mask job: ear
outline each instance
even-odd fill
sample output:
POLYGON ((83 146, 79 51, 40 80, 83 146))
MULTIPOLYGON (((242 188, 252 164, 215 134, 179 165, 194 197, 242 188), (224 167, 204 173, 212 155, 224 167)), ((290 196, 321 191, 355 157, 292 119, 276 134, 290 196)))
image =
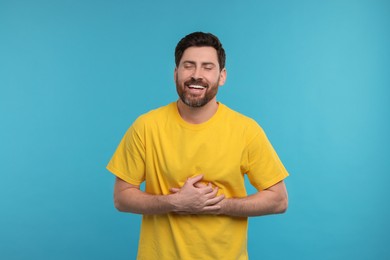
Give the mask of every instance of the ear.
POLYGON ((227 74, 226 68, 225 68, 220 72, 219 81, 219 86, 223 86, 226 80, 227 74))
POLYGON ((175 67, 174 72, 174 82, 176 82, 177 76, 177 67, 175 67))

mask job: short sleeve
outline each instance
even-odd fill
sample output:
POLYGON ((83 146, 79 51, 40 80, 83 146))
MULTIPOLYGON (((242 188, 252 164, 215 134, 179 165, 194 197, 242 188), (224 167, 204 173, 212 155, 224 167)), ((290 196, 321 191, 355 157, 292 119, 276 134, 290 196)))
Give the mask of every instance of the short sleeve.
POLYGON ((121 179, 131 184, 136 185, 140 185, 144 181, 145 177, 145 147, 139 129, 138 130, 136 121, 128 130, 124 136, 107 166, 108 170, 121 179))
POLYGON ((247 174, 250 181, 253 186, 259 190, 263 190, 268 188, 281 181, 287 177, 288 173, 268 139, 262 128, 258 125, 254 136, 249 142, 247 146, 248 166, 247 174))

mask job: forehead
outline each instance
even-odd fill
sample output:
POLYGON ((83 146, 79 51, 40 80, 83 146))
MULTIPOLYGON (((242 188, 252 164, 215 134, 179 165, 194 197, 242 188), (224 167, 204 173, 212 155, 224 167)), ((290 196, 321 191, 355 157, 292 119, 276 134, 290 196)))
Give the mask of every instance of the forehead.
POLYGON ((181 59, 181 63, 186 61, 201 62, 213 63, 218 64, 218 60, 217 51, 212 47, 207 47, 209 46, 205 47, 190 47, 185 50, 181 59))

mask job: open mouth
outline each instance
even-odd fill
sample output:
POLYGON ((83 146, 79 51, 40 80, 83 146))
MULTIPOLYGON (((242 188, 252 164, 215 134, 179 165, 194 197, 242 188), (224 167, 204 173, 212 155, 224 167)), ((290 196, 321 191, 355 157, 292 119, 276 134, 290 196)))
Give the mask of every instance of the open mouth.
POLYGON ((200 85, 196 84, 189 84, 191 85, 186 85, 187 89, 188 89, 188 93, 192 95, 200 95, 204 93, 207 87, 205 86, 200 85))
POLYGON ((191 90, 198 91, 200 91, 206 89, 208 86, 208 84, 201 79, 190 79, 184 83, 185 86, 191 90))
POLYGON ((207 87, 200 85, 188 85, 188 88, 193 89, 197 89, 202 90, 200 89, 204 89, 207 87))

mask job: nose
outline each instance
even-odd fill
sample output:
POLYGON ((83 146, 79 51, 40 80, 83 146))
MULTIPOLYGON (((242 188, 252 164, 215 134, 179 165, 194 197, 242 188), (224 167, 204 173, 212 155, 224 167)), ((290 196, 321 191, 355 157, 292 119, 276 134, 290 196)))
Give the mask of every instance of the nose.
POLYGON ((198 67, 194 68, 194 69, 192 77, 193 78, 197 80, 198 79, 202 79, 202 77, 201 68, 199 67, 198 67))

